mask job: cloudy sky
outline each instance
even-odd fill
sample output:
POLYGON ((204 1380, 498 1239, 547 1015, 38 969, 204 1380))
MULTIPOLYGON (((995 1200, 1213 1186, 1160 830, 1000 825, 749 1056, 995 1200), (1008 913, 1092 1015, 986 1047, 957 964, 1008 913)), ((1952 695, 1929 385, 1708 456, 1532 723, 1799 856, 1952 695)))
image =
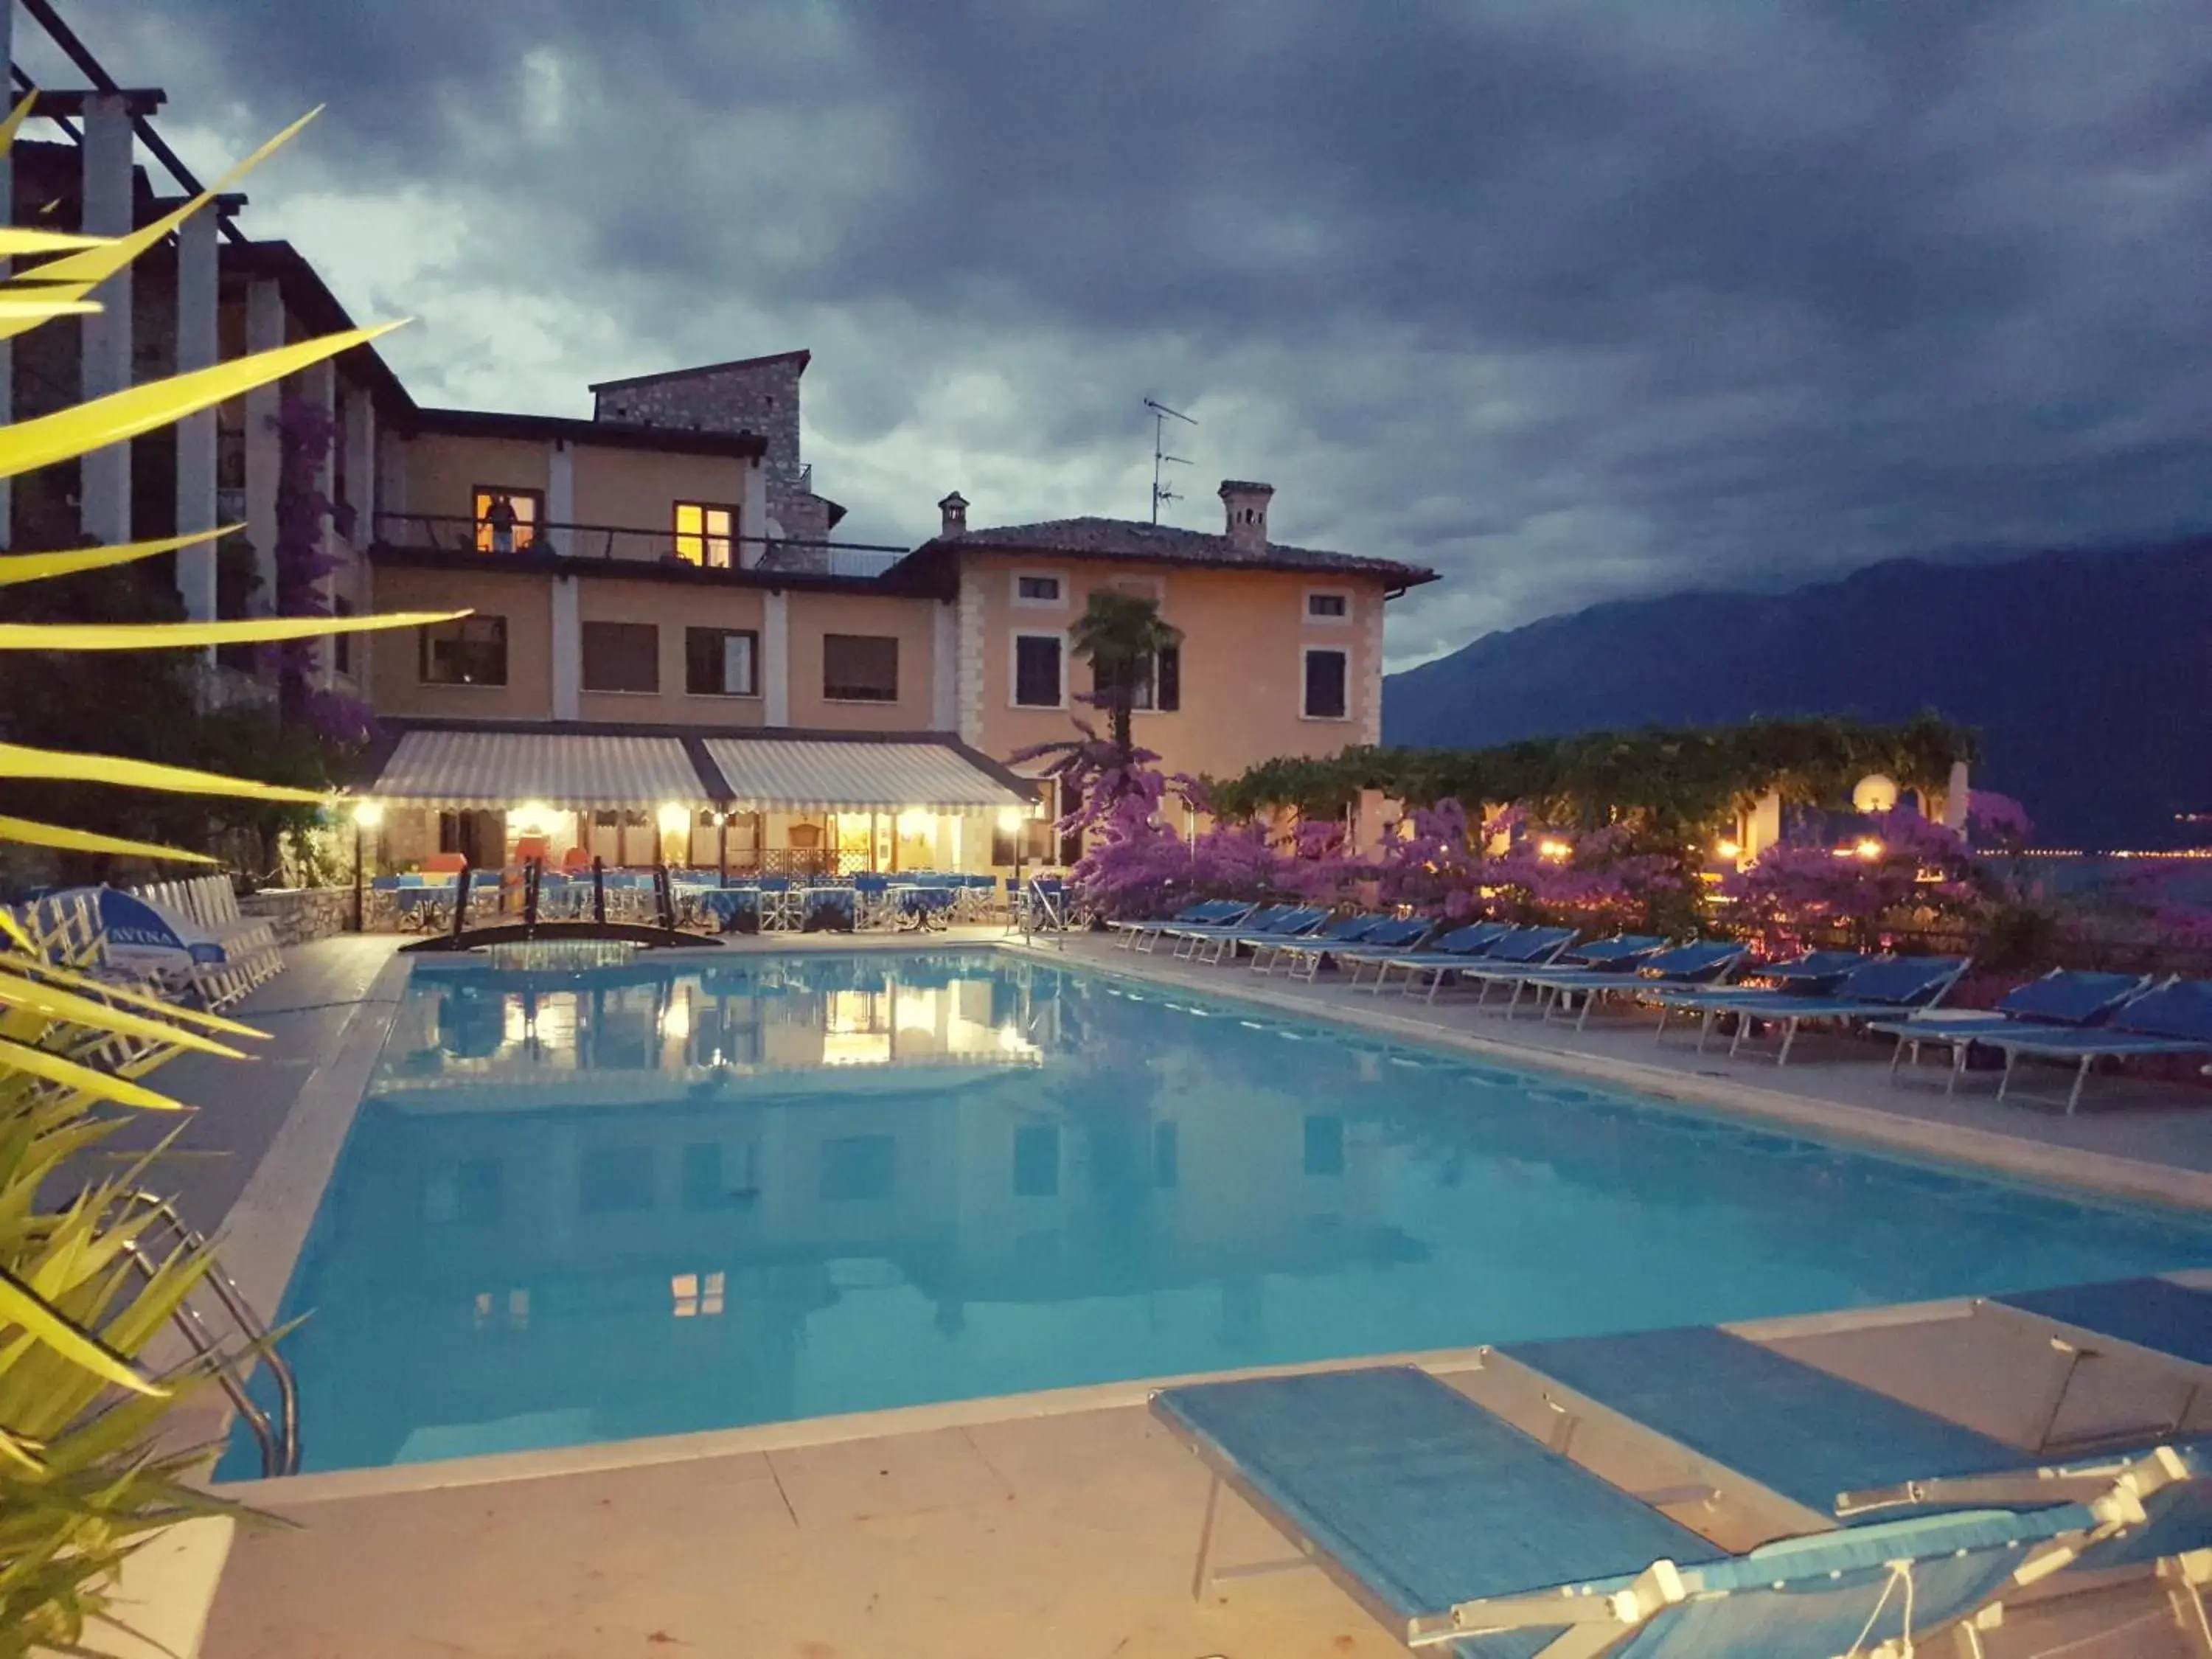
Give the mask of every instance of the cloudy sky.
MULTIPOLYGON (((422 402, 586 415, 587 380, 807 346, 806 452, 857 540, 915 541, 956 486, 984 525, 1077 514, 1146 516, 1151 472, 1147 394, 1195 415, 1169 521, 1213 529, 1223 476, 1272 480, 1277 539, 1432 563, 1449 579, 1393 607, 1392 657, 1402 665, 1502 627, 1606 598, 1820 574, 1893 555, 1977 544, 2094 541, 2212 524, 2212 10, 2201 0, 881 0, 755 5, 745 0, 71 1, 67 13, 122 82, 168 89, 164 135, 210 173, 314 102, 330 112, 252 182, 251 233, 293 239, 360 317, 417 316, 387 354, 422 402)), ((20 20, 18 54, 43 82, 76 84, 20 20)))

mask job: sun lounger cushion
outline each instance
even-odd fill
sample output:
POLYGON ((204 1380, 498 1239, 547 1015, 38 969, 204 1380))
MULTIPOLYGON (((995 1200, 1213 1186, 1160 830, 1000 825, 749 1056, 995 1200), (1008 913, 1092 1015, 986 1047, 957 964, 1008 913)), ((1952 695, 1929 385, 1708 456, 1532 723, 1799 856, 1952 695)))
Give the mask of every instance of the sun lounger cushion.
POLYGON ((1155 1396, 1153 1406, 1237 1472, 1245 1483, 1403 1619, 1441 1612, 1460 1601, 1634 1571, 1662 1557, 1683 1565, 1720 1559, 1723 1553, 1704 1539, 1545 1448, 1424 1371, 1393 1367, 1170 1389, 1155 1396))
POLYGON ((2007 992, 1996 1004, 1996 1011, 2012 1018, 2076 1025, 2090 1023, 2106 1016, 2143 981, 2140 976, 2115 973, 2063 972, 2044 975, 2007 992))
POLYGON ((2212 1292, 2189 1288, 2163 1279, 2142 1278, 2113 1282, 2027 1291, 1990 1298, 2004 1305, 2122 1340, 2197 1364, 2212 1365, 2212 1292))
MULTIPOLYGON (((1908 1480, 2028 1468, 2045 1460, 1716 1328, 1692 1328, 1512 1345, 1499 1352, 1808 1509, 1829 1516, 1839 1493, 1901 1484, 1908 1480)), ((1871 1513, 1873 1521, 1894 1520, 1902 1511, 1893 1508, 1871 1513)))

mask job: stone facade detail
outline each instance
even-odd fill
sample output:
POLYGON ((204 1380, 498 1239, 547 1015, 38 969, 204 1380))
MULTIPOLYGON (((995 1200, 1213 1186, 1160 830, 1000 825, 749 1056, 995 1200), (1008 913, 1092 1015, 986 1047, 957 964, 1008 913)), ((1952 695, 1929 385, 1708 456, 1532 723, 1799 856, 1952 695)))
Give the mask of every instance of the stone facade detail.
POLYGON ((264 890, 240 896, 238 906, 242 917, 268 921, 280 946, 289 949, 350 930, 354 895, 349 887, 264 890))
POLYGON ((1368 613, 1362 629, 1364 636, 1364 665, 1358 710, 1361 744, 1378 746, 1382 741, 1382 682, 1384 665, 1384 607, 1379 599, 1364 604, 1368 613))
POLYGON ((610 382, 593 386, 595 421, 726 434, 750 432, 767 440, 763 465, 769 526, 745 527, 742 532, 802 541, 823 541, 830 536, 830 502, 811 490, 811 472, 800 456, 800 384, 810 355, 801 351, 610 382))
POLYGON ((980 748, 983 739, 983 712, 985 647, 985 603, 981 578, 963 572, 960 580, 957 625, 958 683, 957 687, 958 733, 963 742, 980 748))

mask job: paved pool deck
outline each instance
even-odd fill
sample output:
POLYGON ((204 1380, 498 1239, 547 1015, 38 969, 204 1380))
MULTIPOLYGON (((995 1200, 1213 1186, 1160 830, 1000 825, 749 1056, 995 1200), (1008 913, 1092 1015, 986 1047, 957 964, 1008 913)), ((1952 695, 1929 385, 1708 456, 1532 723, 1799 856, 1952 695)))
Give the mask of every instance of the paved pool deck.
MULTIPOLYGON (((1115 1659, 1296 1659, 1404 1653, 1320 1573, 1294 1572, 1219 1586, 1200 1605, 1188 1593, 1206 1480, 1143 1408, 1141 1384, 1012 1401, 978 1401, 608 1447, 303 1478, 233 1489, 298 1527, 243 1531, 231 1549, 201 1651, 216 1659, 469 1655, 496 1659, 668 1653, 811 1659, 1048 1653, 1115 1659)), ((2212 1098, 2200 1091, 2100 1090, 2079 1117, 1889 1085, 1872 1045, 1819 1042, 1784 1072, 1655 1045, 1646 1019, 1586 1031, 1491 1018, 1448 999, 1432 1006, 1120 951, 1101 939, 1077 938, 1020 948, 1035 959, 1135 975, 1170 994, 1233 994, 1285 1014, 1350 1017, 1368 1029, 1526 1063, 1552 1063, 1683 1101, 2067 1178, 2212 1206, 2212 1098)), ((273 1038, 253 1067, 184 1059, 159 1073, 161 1084, 200 1107, 160 1180, 243 1247, 248 1294, 272 1306, 360 1090, 403 972, 392 939, 371 936, 307 945, 243 1011, 273 1038)), ((1802 1357, 2006 1438, 2030 1436, 2045 1354, 1998 1352, 1954 1309, 1934 1308, 1905 1323, 1767 1333, 1802 1357)), ((2162 1659, 2188 1652, 2154 1588, 2135 1584, 2017 1607, 1986 1646, 1995 1659, 2058 1652, 2162 1659)), ((1224 1563, 1279 1556, 1281 1541, 1232 1504, 1220 1542, 1224 1563)), ((1692 1522, 1735 1547, 1759 1534, 1759 1517, 1728 1513, 1692 1522)), ((994 927, 860 943, 867 949, 999 941, 994 927)), ((1422 1356, 1445 1379, 1478 1393, 1468 1355, 1422 1356)), ((739 941, 733 951, 851 947, 848 939, 739 941)))

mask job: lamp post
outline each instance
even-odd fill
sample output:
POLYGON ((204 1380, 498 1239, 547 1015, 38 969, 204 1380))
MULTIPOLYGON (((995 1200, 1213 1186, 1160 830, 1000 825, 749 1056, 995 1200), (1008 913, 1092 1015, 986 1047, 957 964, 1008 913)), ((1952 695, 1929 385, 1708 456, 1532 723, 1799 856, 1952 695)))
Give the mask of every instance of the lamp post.
POLYGON ((375 801, 364 799, 356 804, 352 814, 354 830, 353 863, 354 866, 353 931, 365 933, 364 832, 374 832, 383 820, 383 807, 375 801))

